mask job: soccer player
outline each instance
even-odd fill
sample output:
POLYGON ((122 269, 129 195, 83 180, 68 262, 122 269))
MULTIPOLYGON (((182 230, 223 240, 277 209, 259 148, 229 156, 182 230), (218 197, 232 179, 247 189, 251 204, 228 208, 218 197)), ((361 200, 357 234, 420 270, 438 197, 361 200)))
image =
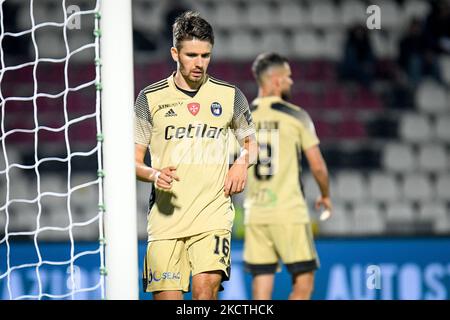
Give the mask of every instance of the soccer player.
POLYGON ((322 206, 331 212, 332 204, 330 197, 327 168, 319 148, 319 142, 312 120, 306 111, 288 102, 293 82, 290 68, 287 59, 275 53, 264 53, 259 55, 253 63, 252 70, 259 87, 258 96, 251 104, 252 115, 257 131, 257 140, 260 149, 257 162, 250 171, 245 201, 245 227, 244 258, 246 270, 252 274, 252 290, 254 299, 271 299, 275 273, 279 268, 279 258, 285 264, 292 277, 292 291, 288 299, 309 299, 313 290, 314 272, 319 266, 319 260, 314 245, 309 215, 300 180, 301 170, 301 155, 303 151, 322 194, 315 203, 317 210, 322 206))
POLYGON ((173 26, 173 46, 170 53, 177 66, 177 70, 167 78, 146 87, 139 93, 135 105, 135 158, 137 179, 153 184, 148 221, 148 244, 143 271, 143 281, 144 291, 153 293, 153 299, 183 299, 183 293, 190 290, 190 275, 192 275, 192 299, 217 299, 222 281, 228 280, 230 273, 230 241, 234 212, 230 196, 243 191, 246 183, 248 168, 256 159, 257 148, 254 128, 248 103, 242 92, 235 86, 210 76, 206 73, 211 58, 214 39, 212 26, 195 12, 188 11, 177 17, 173 26), (227 147, 231 130, 241 145, 242 153, 230 167, 227 147), (151 155, 151 168, 143 162, 148 147, 151 155))

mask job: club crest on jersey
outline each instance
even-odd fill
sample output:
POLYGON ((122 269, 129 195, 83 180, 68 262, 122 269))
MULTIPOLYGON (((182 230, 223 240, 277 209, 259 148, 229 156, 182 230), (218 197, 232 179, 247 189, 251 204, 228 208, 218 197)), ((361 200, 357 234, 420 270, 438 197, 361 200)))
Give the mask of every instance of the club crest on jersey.
POLYGON ((200 104, 196 102, 192 102, 187 105, 187 107, 189 111, 192 115, 196 116, 200 109, 200 104))
POLYGON ((220 116, 222 113, 222 108, 221 104, 217 102, 213 102, 211 105, 211 113, 215 116, 220 116))

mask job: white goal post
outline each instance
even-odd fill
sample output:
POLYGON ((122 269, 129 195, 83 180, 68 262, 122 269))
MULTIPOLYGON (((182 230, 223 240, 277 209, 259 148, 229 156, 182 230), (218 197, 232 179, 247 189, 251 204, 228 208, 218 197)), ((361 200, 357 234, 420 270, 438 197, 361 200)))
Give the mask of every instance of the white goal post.
POLYGON ((132 31, 132 0, 93 0, 77 2, 66 0, 0 0, 0 299, 88 299, 131 300, 139 299, 138 244, 134 150, 134 87, 132 31), (11 40, 20 40, 30 47, 25 55, 12 44, 11 40), (7 20, 15 9, 18 14, 18 21, 7 20), (84 21, 83 27, 75 22, 84 21))
POLYGON ((131 0, 102 0, 101 7, 101 27, 102 97, 102 125, 105 138, 104 143, 104 168, 105 172, 104 189, 106 209, 105 218, 106 254, 105 258, 107 270, 106 283, 106 299, 138 299, 138 271, 136 205, 136 184, 134 160, 133 115, 134 92, 131 0))

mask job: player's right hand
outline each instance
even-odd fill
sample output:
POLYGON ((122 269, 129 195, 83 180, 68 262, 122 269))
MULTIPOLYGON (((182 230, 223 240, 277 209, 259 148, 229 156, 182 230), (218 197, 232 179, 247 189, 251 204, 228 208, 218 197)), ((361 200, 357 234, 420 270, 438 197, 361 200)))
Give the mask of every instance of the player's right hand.
POLYGON ((176 174, 176 169, 174 166, 170 166, 159 170, 160 174, 156 180, 156 186, 161 189, 168 190, 172 189, 172 184, 174 180, 179 181, 180 181, 179 177, 176 174))

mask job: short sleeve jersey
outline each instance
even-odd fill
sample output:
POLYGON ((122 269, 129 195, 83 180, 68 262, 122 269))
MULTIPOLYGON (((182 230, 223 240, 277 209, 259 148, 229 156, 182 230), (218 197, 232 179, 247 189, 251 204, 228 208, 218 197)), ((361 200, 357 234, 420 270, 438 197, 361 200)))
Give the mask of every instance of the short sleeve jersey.
POLYGON ((150 204, 147 229, 150 240, 181 238, 217 229, 231 230, 234 217, 234 210, 230 199, 224 196, 224 183, 229 167, 228 145, 232 132, 239 141, 255 133, 254 125, 247 100, 238 88, 226 82, 207 76, 200 88, 193 97, 176 86, 173 75, 143 89, 138 95, 135 105, 135 143, 149 146, 153 168, 161 169, 173 165, 181 181, 174 181, 171 190, 167 192, 158 188, 153 188, 150 204))
POLYGON ((257 132, 257 138, 260 150, 258 156, 257 164, 250 169, 246 199, 244 203, 245 211, 245 224, 251 224, 304 223, 309 222, 309 216, 300 181, 301 173, 301 157, 302 151, 319 144, 319 141, 312 120, 306 111, 277 97, 271 96, 256 99, 251 106, 252 114, 257 132))

